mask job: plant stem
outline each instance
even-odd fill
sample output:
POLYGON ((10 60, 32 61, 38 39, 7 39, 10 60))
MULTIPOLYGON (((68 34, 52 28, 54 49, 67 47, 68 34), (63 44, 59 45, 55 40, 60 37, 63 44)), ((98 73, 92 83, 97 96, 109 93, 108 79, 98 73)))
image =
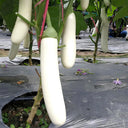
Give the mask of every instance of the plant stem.
MULTIPOLYGON (((41 27, 43 17, 42 16, 44 13, 46 2, 46 0, 44 0, 39 6, 37 10, 37 15, 35 23, 36 28, 35 26, 36 30, 37 38, 37 43, 40 37, 40 35, 39 37, 41 29, 40 25, 41 27)), ((40 49, 39 48, 39 50, 40 50, 40 49)))
POLYGON ((43 20, 41 28, 40 36, 38 42, 38 46, 40 49, 40 45, 43 33, 45 24, 46 17, 49 3, 49 0, 46 1, 45 10, 43 16, 43 20))
POLYGON ((101 4, 103 3, 99 2, 98 15, 99 22, 98 26, 98 30, 95 43, 94 42, 95 46, 93 57, 93 63, 96 63, 96 59, 98 46, 98 42, 100 37, 100 33, 101 23, 100 13, 101 15, 101 4))
POLYGON ((37 94, 34 98, 34 102, 32 108, 32 109, 27 120, 27 123, 31 125, 36 113, 38 108, 40 105, 40 103, 43 97, 42 90, 41 81, 39 87, 37 94))
MULTIPOLYGON (((33 38, 31 33, 29 33, 30 35, 30 39, 29 52, 29 65, 32 66, 32 50, 33 42, 33 38)), ((31 28, 30 32, 32 30, 31 28)))
POLYGON ((26 23, 33 27, 35 27, 35 24, 32 23, 28 20, 18 13, 15 14, 20 18, 26 23))
POLYGON ((47 15, 46 19, 47 27, 52 27, 51 19, 48 11, 47 10, 47 15))
MULTIPOLYGON (((93 63, 96 63, 96 59, 98 46, 98 42, 100 37, 100 32, 98 31, 96 38, 96 40, 94 44, 95 44, 95 47, 93 57, 93 63)), ((101 20, 99 20, 98 30, 100 30, 101 24, 101 20)))

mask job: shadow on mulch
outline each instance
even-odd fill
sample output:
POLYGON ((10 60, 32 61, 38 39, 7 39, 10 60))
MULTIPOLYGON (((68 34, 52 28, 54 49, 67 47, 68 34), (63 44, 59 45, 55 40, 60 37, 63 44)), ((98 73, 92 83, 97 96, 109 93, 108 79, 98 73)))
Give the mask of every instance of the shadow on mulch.
MULTIPOLYGON (((40 64, 40 60, 36 59, 32 59, 32 65, 34 65, 38 66, 40 64)), ((19 64, 20 65, 27 65, 25 66, 29 65, 29 59, 26 59, 19 64)))

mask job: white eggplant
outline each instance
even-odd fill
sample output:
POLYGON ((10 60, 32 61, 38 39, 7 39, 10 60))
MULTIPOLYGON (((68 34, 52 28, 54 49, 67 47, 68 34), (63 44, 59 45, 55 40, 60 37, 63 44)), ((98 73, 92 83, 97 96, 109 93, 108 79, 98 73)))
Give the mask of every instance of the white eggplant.
POLYGON ((104 0, 104 4, 107 6, 111 5, 110 4, 110 0, 104 0))
POLYGON ((57 50, 58 42, 56 38, 48 37, 41 39, 41 52, 40 56, 41 64, 41 77, 42 85, 43 95, 47 111, 50 118, 53 123, 54 124, 60 126, 64 124, 66 120, 66 111, 65 106, 62 89, 60 79, 59 73, 58 58, 58 52, 57 50))
POLYGON ((89 4, 89 0, 80 0, 80 4, 82 9, 85 10, 87 9, 89 4))
POLYGON ((24 48, 28 49, 30 44, 30 34, 28 32, 27 35, 26 35, 24 40, 23 43, 24 41, 23 46, 24 48))
POLYGON ((105 12, 105 7, 101 8, 101 18, 102 22, 101 27, 101 48, 104 52, 108 52, 108 37, 109 23, 108 18, 106 13, 105 12))
POLYGON ((107 21, 108 23, 108 18, 106 12, 105 11, 105 7, 101 8, 101 18, 102 22, 106 23, 105 22, 107 21))
POLYGON ((128 25, 126 25, 126 28, 127 34, 125 38, 126 38, 127 41, 128 39, 128 25))
POLYGON ((96 35, 98 30, 99 20, 97 20, 96 25, 92 33, 92 36, 95 36, 96 35))
MULTIPOLYGON (((20 44, 24 39, 26 35, 27 34, 29 29, 29 25, 22 20, 21 18, 17 17, 16 22, 13 29, 11 37, 11 41, 16 44, 20 44)), ((19 0, 19 8, 18 13, 21 15, 29 21, 31 21, 32 4, 32 0, 19 0)))
POLYGON ((15 58, 18 52, 20 44, 16 44, 12 43, 11 48, 9 52, 9 59, 12 60, 15 58))
POLYGON ((61 57, 62 63, 65 68, 70 68, 74 65, 76 56, 76 20, 75 15, 74 13, 70 13, 69 16, 68 16, 64 26, 64 29, 62 39, 62 45, 64 45, 66 46, 62 48, 61 53, 61 57))

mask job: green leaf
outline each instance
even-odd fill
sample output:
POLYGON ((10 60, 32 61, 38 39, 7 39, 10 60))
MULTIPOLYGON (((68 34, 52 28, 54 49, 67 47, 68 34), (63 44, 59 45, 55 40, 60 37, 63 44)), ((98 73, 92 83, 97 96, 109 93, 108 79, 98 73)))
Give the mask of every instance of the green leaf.
POLYGON ((81 12, 77 11, 74 11, 74 12, 76 16, 76 35, 79 35, 79 32, 82 30, 86 30, 87 29, 87 25, 84 19, 84 17, 81 12))
POLYGON ((114 21, 118 20, 120 18, 124 18, 122 17, 128 16, 128 8, 126 7, 121 8, 118 12, 117 11, 115 18, 114 16, 114 21))
POLYGON ((107 12, 107 16, 110 17, 113 15, 114 10, 116 10, 118 8, 116 7, 112 5, 111 4, 111 8, 108 8, 107 12))
POLYGON ((114 6, 119 7, 128 7, 128 0, 111 0, 111 2, 114 6))
POLYGON ((36 115, 39 116, 43 113, 42 112, 40 109, 37 109, 36 115))
POLYGON ((42 124, 41 128, 48 128, 48 126, 43 126, 42 124))
POLYGON ((16 127, 12 124, 11 123, 10 128, 14 128, 16 127))
POLYGON ((77 10, 82 10, 80 3, 79 6, 78 5, 77 10))
POLYGON ((59 6, 58 5, 56 6, 52 6, 48 8, 49 13, 51 17, 50 16, 52 24, 52 25, 57 32, 58 34, 60 26, 59 19, 59 6))
POLYGON ((1 15, 6 22, 7 26, 7 27, 11 32, 13 28, 15 23, 16 17, 15 12, 19 11, 18 10, 18 5, 19 1, 17 0, 0 0, 0 11, 1 15))
MULTIPOLYGON (((31 107, 26 107, 28 108, 24 108, 24 110, 26 113, 30 113, 29 112, 31 109, 31 107)), ((24 62, 24 64, 25 64, 25 63, 24 62)), ((28 64, 27 65, 28 67, 28 64)))
POLYGON ((40 106, 44 109, 46 109, 45 104, 43 104, 40 106))
POLYGON ((30 124, 27 123, 25 128, 30 128, 30 124))
POLYGON ((97 15, 96 13, 89 13, 83 17, 85 18, 83 19, 87 19, 93 17, 93 19, 95 19, 97 15))

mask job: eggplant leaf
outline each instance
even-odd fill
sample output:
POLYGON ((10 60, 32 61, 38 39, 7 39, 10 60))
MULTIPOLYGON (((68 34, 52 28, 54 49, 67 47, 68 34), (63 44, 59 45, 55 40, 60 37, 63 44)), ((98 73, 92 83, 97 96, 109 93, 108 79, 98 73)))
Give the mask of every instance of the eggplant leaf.
POLYGON ((117 7, 128 7, 128 0, 111 0, 112 5, 116 6, 117 7))
POLYGON ((120 18, 125 18, 123 17, 128 16, 128 8, 126 7, 124 7, 120 9, 116 14, 114 18, 114 21, 118 20, 120 18))
POLYGON ((76 16, 76 35, 79 35, 79 32, 82 30, 86 30, 87 29, 87 25, 84 19, 84 17, 81 12, 77 11, 74 11, 74 12, 76 16))
POLYGON ((0 11, 1 15, 5 21, 7 25, 7 27, 11 32, 13 28, 13 27, 15 23, 16 17, 15 12, 19 11, 18 10, 18 2, 20 1, 16 0, 0 0, 0 11))

